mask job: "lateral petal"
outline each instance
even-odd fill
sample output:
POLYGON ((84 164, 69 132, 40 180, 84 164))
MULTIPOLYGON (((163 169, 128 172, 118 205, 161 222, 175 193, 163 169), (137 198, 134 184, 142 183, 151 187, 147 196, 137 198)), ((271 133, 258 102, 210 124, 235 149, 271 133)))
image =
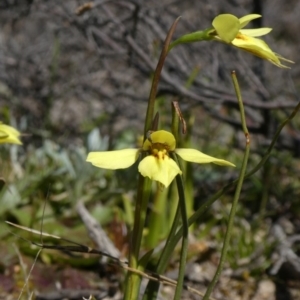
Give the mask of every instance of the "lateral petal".
POLYGON ((261 17, 261 15, 257 14, 251 14, 244 16, 239 19, 240 24, 240 28, 242 28, 246 26, 249 22, 253 20, 261 17))
POLYGON ((231 166, 235 167, 235 165, 225 160, 216 158, 205 154, 195 149, 176 149, 175 152, 177 154, 183 159, 186 161, 191 162, 202 164, 209 163, 213 163, 224 166, 231 166))
POLYGON ((135 163, 138 158, 139 153, 139 149, 122 149, 124 150, 120 150, 97 152, 90 152, 86 160, 88 162, 90 162, 95 166, 100 168, 116 170, 114 169, 124 169, 129 167, 135 163))
POLYGON ((265 28, 251 29, 242 29, 239 31, 241 34, 253 37, 256 37, 265 35, 271 32, 272 30, 272 28, 264 27, 265 28))

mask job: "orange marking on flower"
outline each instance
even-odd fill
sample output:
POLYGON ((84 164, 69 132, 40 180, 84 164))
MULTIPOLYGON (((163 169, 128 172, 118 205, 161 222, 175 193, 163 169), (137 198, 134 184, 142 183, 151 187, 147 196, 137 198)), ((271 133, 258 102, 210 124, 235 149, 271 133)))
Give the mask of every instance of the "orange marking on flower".
POLYGON ((245 41, 249 40, 248 36, 244 35, 240 33, 238 33, 236 37, 236 39, 244 40, 245 41))

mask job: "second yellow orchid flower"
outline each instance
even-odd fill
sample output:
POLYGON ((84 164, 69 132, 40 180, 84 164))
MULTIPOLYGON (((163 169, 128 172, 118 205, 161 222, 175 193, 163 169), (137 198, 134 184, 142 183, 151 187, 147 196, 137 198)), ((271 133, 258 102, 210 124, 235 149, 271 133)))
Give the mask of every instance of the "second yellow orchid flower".
POLYGON ((159 182, 166 187, 168 187, 175 177, 177 175, 182 173, 179 167, 173 159, 169 157, 170 152, 174 152, 183 159, 189 162, 202 163, 213 163, 225 166, 235 166, 235 165, 225 160, 212 157, 205 154, 195 149, 176 149, 176 141, 173 135, 169 132, 163 130, 159 130, 150 134, 148 139, 144 143, 142 149, 128 149, 111 151, 95 152, 88 153, 87 161, 100 168, 109 169, 121 169, 128 168, 136 162, 141 152, 145 152, 147 155, 143 158, 139 164, 138 169, 143 176, 159 182))
POLYGON ((230 14, 221 14, 214 19, 212 24, 215 30, 215 33, 212 33, 214 39, 223 42, 227 43, 251 53, 261 58, 269 61, 275 65, 282 68, 289 68, 281 63, 281 61, 292 63, 294 62, 284 58, 280 55, 272 51, 269 46, 262 40, 255 37, 266 35, 273 29, 269 28, 247 29, 243 29, 249 22, 253 20, 261 17, 261 15, 255 14, 250 14, 240 18, 230 14))

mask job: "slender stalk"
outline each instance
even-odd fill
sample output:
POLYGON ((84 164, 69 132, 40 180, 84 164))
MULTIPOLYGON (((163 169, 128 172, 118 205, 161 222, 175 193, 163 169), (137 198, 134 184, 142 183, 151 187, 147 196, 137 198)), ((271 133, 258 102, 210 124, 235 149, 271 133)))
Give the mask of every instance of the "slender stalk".
POLYGON ((234 219, 242 186, 244 179, 246 171, 250 150, 250 138, 246 123, 245 116, 244 108, 243 106, 241 94, 235 72, 233 70, 232 77, 234 86, 238 101, 240 110, 242 126, 246 139, 246 145, 245 152, 240 173, 231 209, 229 217, 228 224, 224 240, 224 242, 221 254, 220 261, 215 274, 207 289, 207 290, 202 300, 208 300, 219 278, 224 266, 226 260, 227 252, 229 247, 230 239, 234 223, 234 219))
POLYGON ((149 230, 148 234, 145 239, 145 245, 147 249, 151 249, 155 247, 159 242, 162 236, 163 228, 168 227, 167 220, 167 212, 166 208, 167 202, 168 189, 161 190, 160 186, 157 185, 155 194, 152 201, 154 203, 152 204, 153 208, 150 214, 149 219, 147 222, 149 230))
POLYGON ((177 142, 178 142, 178 138, 179 124, 179 116, 178 111, 179 109, 178 102, 172 102, 171 108, 172 110, 172 126, 171 124, 172 129, 172 133, 176 141, 177 142))
MULTIPOLYGON (((128 266, 133 269, 138 269, 139 265, 138 264, 140 248, 142 239, 142 235, 145 223, 147 207, 151 189, 151 180, 140 175, 139 180, 137 195, 137 200, 135 210, 134 225, 131 240, 129 253, 129 257, 128 266)), ((125 291, 124 300, 133 300, 138 299, 141 277, 135 273, 128 272, 126 279, 126 287, 125 291)))
POLYGON ((144 139, 146 139, 147 133, 151 128, 154 112, 155 102, 158 84, 159 82, 160 76, 166 57, 167 56, 170 43, 177 24, 180 18, 177 18, 173 24, 172 25, 169 31, 165 40, 161 54, 155 71, 153 77, 152 84, 149 96, 145 123, 144 130, 144 139))
POLYGON ((263 188, 262 191, 262 200, 260 204, 259 212, 257 220, 255 223, 255 229, 261 228, 261 225, 266 213, 266 207, 268 202, 269 196, 269 191, 270 189, 272 172, 274 171, 270 163, 266 163, 264 166, 263 172, 262 179, 264 182, 263 188))
MULTIPOLYGON (((184 162, 185 178, 185 194, 187 210, 187 216, 189 217, 193 214, 194 210, 194 190, 193 169, 193 164, 192 164, 188 162, 184 162)), ((184 138, 182 142, 183 147, 181 148, 191 148, 191 135, 194 123, 195 117, 191 114, 189 114, 187 124, 187 133, 184 138)), ((193 232, 193 227, 189 229, 193 232)))
MULTIPOLYGON (((174 237, 179 224, 180 218, 180 207, 178 204, 177 208, 173 223, 168 237, 164 248, 162 252, 156 267, 155 269, 155 273, 158 274, 162 274, 166 269, 168 265, 170 257, 170 253, 172 253, 175 247, 173 249, 173 244, 169 242, 172 241, 174 237), (168 249, 169 245, 171 245, 172 249, 170 252, 168 249)), ((143 297, 143 300, 148 300, 157 299, 158 292, 159 286, 160 285, 159 281, 149 281, 143 297)))
MULTIPOLYGON (((171 229, 174 225, 175 216, 176 216, 179 205, 178 202, 178 192, 177 187, 175 182, 173 183, 172 183, 169 189, 169 203, 170 203, 168 220, 168 224, 167 226, 168 230, 172 230, 171 229)), ((181 225, 178 222, 177 226, 181 225)))
MULTIPOLYGON (((183 181, 182 175, 176 175, 176 181, 179 199, 178 206, 179 206, 181 215, 183 232, 181 252, 180 255, 180 262, 176 288, 174 298, 174 300, 180 300, 184 282, 185 269, 186 261, 188 246, 188 229, 187 214, 185 196, 183 181)), ((180 119, 184 124, 185 122, 182 117, 180 109, 177 102, 173 102, 171 108, 172 106, 172 132, 177 142, 178 141, 179 121, 180 119)), ((179 166, 179 164, 177 157, 173 152, 171 156, 179 166)))
POLYGON ((182 36, 170 44, 168 52, 176 46, 181 44, 197 42, 204 41, 208 41, 212 39, 213 37, 209 34, 215 29, 209 28, 208 29, 201 31, 193 32, 182 36))
MULTIPOLYGON (((183 287, 184 281, 185 270, 187 253, 188 249, 188 226, 187 213, 185 199, 184 187, 183 183, 183 179, 181 175, 177 175, 176 177, 176 181, 178 190, 179 200, 180 212, 181 210, 182 226, 183 230, 182 243, 180 257, 179 274, 178 272, 177 284, 175 292, 174 300, 178 300, 181 299, 181 295, 183 287)), ((173 154, 172 157, 176 162, 178 165, 178 160, 175 154, 173 154)))

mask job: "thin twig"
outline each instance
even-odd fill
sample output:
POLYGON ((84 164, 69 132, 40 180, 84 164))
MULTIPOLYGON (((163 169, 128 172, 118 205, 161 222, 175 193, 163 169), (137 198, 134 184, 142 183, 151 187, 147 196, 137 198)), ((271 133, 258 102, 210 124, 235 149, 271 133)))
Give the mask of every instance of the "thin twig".
MULTIPOLYGON (((127 262, 120 259, 111 255, 100 250, 94 249, 89 247, 67 239, 54 235, 44 232, 42 233, 36 230, 19 225, 6 221, 6 223, 17 228, 36 234, 41 235, 46 237, 50 237, 73 244, 75 246, 63 245, 54 245, 40 244, 23 238, 19 236, 14 233, 12 233, 25 241, 40 248, 39 252, 43 249, 49 249, 60 250, 68 252, 76 252, 81 253, 94 254, 109 257, 112 261, 108 263, 118 266, 126 270, 141 276, 150 280, 160 282, 165 285, 168 285, 173 287, 177 287, 177 281, 173 280, 169 278, 150 271, 149 270, 143 271, 128 267, 127 262)), ((203 296, 203 293, 187 285, 184 285, 183 288, 199 296, 203 296)), ((212 300, 216 299, 210 298, 212 300)))
POLYGON ((114 257, 118 258, 121 256, 120 252, 113 244, 109 238, 106 233, 102 228, 100 224, 93 218, 85 207, 82 201, 79 201, 76 206, 76 209, 78 213, 85 225, 88 231, 90 237, 96 244, 99 250, 101 249, 104 252, 109 254, 114 257))

